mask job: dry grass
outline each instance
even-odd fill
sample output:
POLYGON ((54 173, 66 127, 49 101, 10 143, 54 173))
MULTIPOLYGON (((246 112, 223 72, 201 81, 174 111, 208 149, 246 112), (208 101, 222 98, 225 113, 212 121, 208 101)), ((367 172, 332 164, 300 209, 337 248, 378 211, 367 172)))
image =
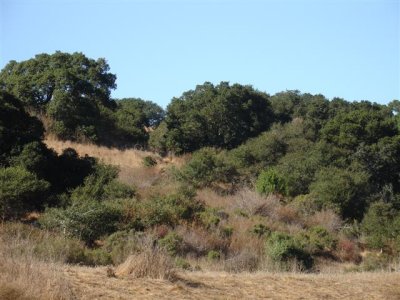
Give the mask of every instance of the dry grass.
POLYGON ((81 157, 86 155, 98 158, 101 162, 113 165, 118 166, 120 170, 119 177, 120 181, 127 184, 136 186, 140 191, 144 191, 150 187, 158 183, 169 167, 172 166, 180 167, 188 160, 189 156, 184 156, 180 157, 170 156, 163 158, 157 154, 152 152, 139 150, 130 148, 121 150, 122 149, 112 148, 90 144, 77 143, 69 141, 61 141, 49 136, 46 137, 45 142, 48 147, 53 149, 58 153, 62 153, 63 150, 67 148, 74 148, 81 157), (143 159, 147 156, 151 156, 158 162, 154 167, 145 167, 143 164, 143 159))
POLYGON ((107 268, 89 268, 72 266, 66 268, 66 274, 73 283, 76 292, 80 299, 212 299, 320 299, 381 299, 394 300, 400 298, 399 273, 377 273, 321 274, 317 275, 313 274, 269 273, 262 272, 233 274, 222 272, 182 272, 178 274, 176 279, 172 281, 168 280, 141 278, 132 279, 128 277, 107 277, 107 268))
POLYGON ((50 259, 45 260, 40 260, 35 256, 34 246, 28 237, 26 239, 26 232, 23 233, 17 229, 14 236, 10 238, 8 224, 0 224, 0 299, 5 300, 23 300, 28 299, 32 300, 37 299, 51 300, 60 299, 76 299, 69 284, 65 279, 63 272, 62 266, 58 264, 50 259))
POLYGON ((134 278, 168 279, 172 278, 174 274, 173 267, 173 263, 171 259, 166 252, 161 249, 157 247, 153 247, 149 245, 148 247, 140 252, 132 255, 127 258, 125 262, 120 265, 116 268, 115 275, 120 277, 123 276, 128 276, 134 278))

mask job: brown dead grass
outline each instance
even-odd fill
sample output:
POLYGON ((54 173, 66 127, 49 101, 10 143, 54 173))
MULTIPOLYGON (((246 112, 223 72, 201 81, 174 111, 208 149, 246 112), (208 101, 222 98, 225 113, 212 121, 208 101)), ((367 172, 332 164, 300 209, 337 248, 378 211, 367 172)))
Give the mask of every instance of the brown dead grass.
MULTIPOLYGON (((61 264, 57 263, 50 258, 45 260, 36 258, 34 245, 28 237, 23 235, 21 230, 17 228, 13 237, 10 237, 9 226, 4 224, 0 224, 0 299, 5 300, 40 300, 49 300, 76 299, 72 291, 68 282, 65 278, 61 264)), ((32 233, 25 231, 24 234, 29 236, 32 233)))
POLYGON ((153 152, 139 150, 130 148, 121 150, 122 149, 112 148, 90 144, 86 144, 69 141, 61 141, 49 136, 44 141, 48 147, 53 149, 60 154, 65 148, 74 148, 81 157, 86 155, 98 158, 101 162, 113 165, 118 166, 120 170, 119 177, 120 181, 129 185, 134 185, 141 190, 144 190, 156 184, 170 166, 174 166, 179 167, 183 165, 188 158, 188 156, 177 157, 173 156, 169 156, 164 158, 153 152), (143 164, 143 159, 147 156, 151 156, 157 161, 157 165, 153 167, 145 167, 143 164))
POLYGON ((302 274, 245 273, 233 274, 222 272, 181 272, 172 280, 119 277, 107 277, 107 268, 92 268, 72 266, 65 267, 65 273, 73 285, 74 290, 80 299, 238 299, 356 299, 400 299, 400 287, 398 283, 400 279, 400 273, 363 273, 334 275, 324 274, 316 275, 302 274))

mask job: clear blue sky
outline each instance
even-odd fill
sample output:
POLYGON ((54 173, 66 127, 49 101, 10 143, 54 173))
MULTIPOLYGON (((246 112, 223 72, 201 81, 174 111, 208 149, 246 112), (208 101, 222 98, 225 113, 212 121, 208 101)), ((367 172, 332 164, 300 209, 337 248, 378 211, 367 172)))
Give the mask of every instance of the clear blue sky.
POLYGON ((216 83, 226 81, 252 85, 256 88, 271 94, 288 89, 298 89, 303 92, 321 93, 330 98, 337 96, 350 100, 367 100, 385 103, 400 98, 400 36, 399 21, 400 9, 398 0, 283 0, 279 1, 233 0, 164 0, 132 1, 116 0, 0 0, 0 69, 10 60, 26 60, 39 53, 52 53, 57 50, 68 52, 79 51, 92 58, 106 57, 112 72, 117 75, 117 88, 112 95, 117 98, 128 97, 140 97, 166 106, 172 98, 206 81, 216 83))

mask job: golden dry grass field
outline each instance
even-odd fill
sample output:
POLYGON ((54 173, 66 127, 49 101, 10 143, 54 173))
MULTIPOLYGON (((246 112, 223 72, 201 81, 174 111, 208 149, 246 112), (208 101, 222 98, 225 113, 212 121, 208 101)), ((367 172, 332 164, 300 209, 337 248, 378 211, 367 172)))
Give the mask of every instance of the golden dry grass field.
POLYGON ((400 273, 364 273, 330 274, 260 273, 247 273, 233 274, 222 272, 179 272, 176 279, 170 280, 121 277, 107 277, 107 267, 90 268, 86 267, 69 266, 64 269, 66 276, 71 285, 73 290, 78 299, 224 299, 364 299, 380 299, 395 300, 400 299, 400 273))

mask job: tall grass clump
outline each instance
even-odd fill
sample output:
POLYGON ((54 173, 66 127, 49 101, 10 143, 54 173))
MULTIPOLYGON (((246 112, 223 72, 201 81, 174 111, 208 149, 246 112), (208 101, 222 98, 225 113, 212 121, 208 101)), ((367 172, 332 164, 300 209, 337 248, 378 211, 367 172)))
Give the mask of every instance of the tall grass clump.
POLYGON ((0 226, 0 299, 5 300, 59 300, 76 299, 70 285, 63 275, 62 266, 50 257, 44 258, 39 258, 35 253, 35 245, 29 237, 36 233, 23 225, 2 223, 0 226))

